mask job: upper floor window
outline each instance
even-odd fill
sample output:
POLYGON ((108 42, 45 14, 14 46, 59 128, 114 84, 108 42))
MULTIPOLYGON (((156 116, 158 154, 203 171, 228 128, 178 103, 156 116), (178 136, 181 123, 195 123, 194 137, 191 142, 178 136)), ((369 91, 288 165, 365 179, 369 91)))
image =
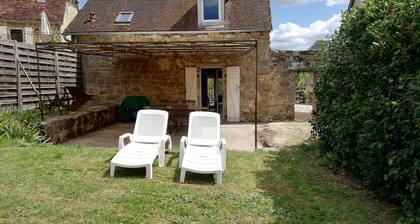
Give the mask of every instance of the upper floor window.
POLYGON ((209 20, 218 20, 220 19, 219 10, 220 5, 219 4, 219 0, 203 0, 203 19, 204 21, 209 20))
POLYGON ((23 30, 21 29, 10 29, 10 38, 11 40, 15 40, 19 42, 23 42, 24 41, 23 34, 23 30))
POLYGON ((199 25, 206 26, 218 25, 222 25, 223 24, 224 16, 224 0, 199 0, 198 3, 199 25))

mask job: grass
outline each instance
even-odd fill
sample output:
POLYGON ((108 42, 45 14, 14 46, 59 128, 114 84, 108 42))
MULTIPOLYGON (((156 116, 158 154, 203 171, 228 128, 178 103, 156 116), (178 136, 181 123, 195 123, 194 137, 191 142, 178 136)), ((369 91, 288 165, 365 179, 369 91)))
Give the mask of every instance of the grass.
POLYGON ((49 146, 24 147, 0 146, 0 223, 229 223, 395 223, 395 210, 392 206, 370 199, 365 192, 356 190, 326 169, 318 164, 314 150, 303 147, 293 151, 278 153, 269 153, 265 152, 251 153, 229 152, 228 157, 228 165, 222 188, 215 186, 212 175, 195 175, 187 174, 187 184, 178 184, 179 172, 176 168, 178 163, 177 152, 167 155, 165 168, 154 167, 154 180, 144 179, 145 169, 117 169, 116 178, 108 178, 109 162, 116 151, 109 149, 90 149, 78 146, 49 146))

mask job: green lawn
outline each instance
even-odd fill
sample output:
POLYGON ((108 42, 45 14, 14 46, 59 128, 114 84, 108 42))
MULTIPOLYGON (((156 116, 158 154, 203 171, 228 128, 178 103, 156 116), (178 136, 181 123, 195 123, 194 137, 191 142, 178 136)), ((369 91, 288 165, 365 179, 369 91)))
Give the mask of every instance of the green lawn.
POLYGON ((108 178, 109 161, 116 151, 109 149, 90 149, 76 146, 68 147, 55 146, 33 147, 12 147, 2 146, 0 150, 0 223, 154 223, 335 223, 394 223, 394 207, 376 201, 368 197, 366 193, 355 189, 323 167, 319 166, 313 151, 302 147, 296 151, 277 153, 244 153, 232 152, 228 154, 228 165, 221 188, 215 186, 212 175, 187 175, 187 184, 179 184, 178 157, 176 152, 167 156, 165 168, 154 167, 154 180, 144 179, 145 169, 117 169, 116 178, 108 178))

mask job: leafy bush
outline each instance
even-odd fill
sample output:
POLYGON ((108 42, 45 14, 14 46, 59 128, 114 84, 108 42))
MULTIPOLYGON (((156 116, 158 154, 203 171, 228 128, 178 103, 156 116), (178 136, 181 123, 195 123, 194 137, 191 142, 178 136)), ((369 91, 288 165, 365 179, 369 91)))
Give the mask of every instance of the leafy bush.
POLYGON ((317 102, 316 118, 313 122, 315 132, 320 141, 323 155, 330 161, 333 167, 349 169, 362 180, 363 184, 376 192, 378 196, 391 201, 401 203, 405 209, 407 215, 400 219, 400 223, 420 223, 420 0, 367 0, 363 8, 355 8, 343 14, 342 26, 325 49, 320 52, 316 66, 319 78, 315 91, 317 102))
POLYGON ((34 110, 28 111, 20 111, 9 109, 4 108, 0 108, 0 142, 11 142, 13 141, 31 143, 39 143, 44 141, 44 137, 40 134, 38 125, 40 120, 40 116, 38 111, 34 110))
POLYGON ((304 72, 301 72, 297 74, 296 79, 296 94, 300 102, 297 103, 299 103, 312 104, 314 97, 313 90, 313 86, 311 86, 310 80, 310 76, 308 73, 304 72))

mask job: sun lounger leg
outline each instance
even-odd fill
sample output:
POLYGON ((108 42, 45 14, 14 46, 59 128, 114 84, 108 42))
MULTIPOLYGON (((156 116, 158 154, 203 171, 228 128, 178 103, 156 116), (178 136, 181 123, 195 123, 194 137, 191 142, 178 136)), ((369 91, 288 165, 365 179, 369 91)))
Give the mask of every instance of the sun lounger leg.
POLYGON ((110 169, 110 177, 114 177, 115 173, 115 165, 111 164, 110 169))
POLYGON ((151 165, 147 165, 146 168, 146 177, 147 179, 151 179, 153 178, 153 174, 152 165, 150 164, 151 165))
POLYGON ((222 184, 222 171, 220 171, 216 173, 216 182, 218 186, 221 186, 222 184))
POLYGON ((162 153, 160 153, 160 155, 158 156, 159 162, 159 167, 164 167, 165 163, 165 153, 164 149, 162 153))
POLYGON ((185 169, 181 169, 180 180, 181 183, 184 183, 185 181, 186 170, 185 169))

